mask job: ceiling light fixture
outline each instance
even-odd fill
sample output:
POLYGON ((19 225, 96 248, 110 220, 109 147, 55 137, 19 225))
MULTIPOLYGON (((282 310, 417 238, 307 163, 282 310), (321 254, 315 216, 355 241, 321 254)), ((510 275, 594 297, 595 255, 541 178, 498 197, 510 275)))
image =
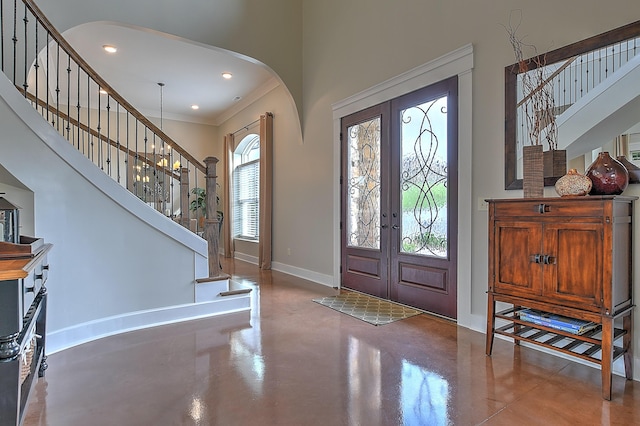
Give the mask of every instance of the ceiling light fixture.
POLYGON ((103 49, 108 53, 115 53, 117 52, 117 48, 115 46, 111 45, 103 45, 103 49))
POLYGON ((223 78, 227 79, 231 79, 232 77, 232 73, 228 72, 223 72, 222 75, 223 78))
POLYGON ((199 108, 199 106, 194 104, 195 105, 191 105, 191 109, 194 110, 198 110, 199 108))

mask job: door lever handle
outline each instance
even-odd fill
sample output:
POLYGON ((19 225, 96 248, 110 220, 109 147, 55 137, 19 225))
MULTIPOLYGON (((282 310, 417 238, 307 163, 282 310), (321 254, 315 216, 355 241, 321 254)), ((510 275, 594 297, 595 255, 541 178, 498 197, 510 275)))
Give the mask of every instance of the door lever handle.
POLYGON ((397 230, 395 229, 399 229, 399 226, 397 225, 392 225, 392 229, 397 230))
POLYGON ((388 225, 384 224, 382 225, 381 226, 382 229, 387 229, 388 227, 388 225))

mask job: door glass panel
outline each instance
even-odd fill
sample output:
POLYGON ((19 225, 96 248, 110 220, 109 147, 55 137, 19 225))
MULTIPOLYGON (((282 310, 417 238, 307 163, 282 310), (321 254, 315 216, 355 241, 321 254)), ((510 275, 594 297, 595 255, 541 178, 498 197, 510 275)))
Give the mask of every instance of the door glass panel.
POLYGON ((401 252, 446 258, 448 249, 447 196, 447 96, 405 109, 400 111, 401 117, 401 171, 400 186, 402 214, 401 237, 401 252))
POLYGON ((347 244, 350 246, 376 249, 380 249, 380 153, 380 117, 348 127, 347 172, 347 206, 347 244))

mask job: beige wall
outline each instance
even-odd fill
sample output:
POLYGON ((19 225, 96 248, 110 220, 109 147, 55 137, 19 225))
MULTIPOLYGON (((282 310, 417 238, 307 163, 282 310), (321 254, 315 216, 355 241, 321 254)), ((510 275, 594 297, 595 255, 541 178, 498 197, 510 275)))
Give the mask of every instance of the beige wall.
MULTIPOLYGON (((306 155, 301 160, 303 169, 310 169, 315 182, 324 182, 301 198, 298 213, 316 224, 316 229, 308 238, 316 243, 318 258, 310 260, 309 269, 328 272, 325 253, 332 251, 327 236, 331 228, 326 216, 327 211, 320 211, 315 207, 332 204, 330 181, 337 171, 332 168, 327 154, 332 148, 332 104, 362 91, 469 43, 474 45, 473 96, 473 180, 459 183, 472 186, 473 231, 471 240, 460 243, 472 246, 472 283, 459 283, 461 289, 470 291, 472 313, 482 315, 486 313, 487 263, 487 213, 476 209, 478 198, 495 197, 522 197, 521 191, 505 191, 503 166, 504 140, 504 67, 515 61, 506 30, 511 10, 521 9, 523 18, 519 32, 542 51, 553 49, 631 22, 640 17, 640 3, 628 0, 614 0, 610 2, 502 1, 465 1, 431 2, 370 0, 362 1, 327 0, 322 2, 304 1, 303 130, 306 155)), ((631 195, 640 194, 640 188, 632 187, 626 191, 631 195)), ((639 232, 635 239, 637 247, 640 241, 639 232)), ((636 267, 636 278, 640 270, 639 263, 636 267)), ((556 196, 551 189, 548 194, 556 196)))
MULTIPOLYGON (((305 170, 301 166, 300 158, 307 155, 301 137, 297 114, 291 97, 284 85, 279 85, 251 105, 223 123, 218 130, 219 137, 213 154, 222 160, 223 156, 223 135, 238 131, 235 136, 236 144, 249 132, 240 129, 259 119, 260 115, 270 111, 274 115, 273 136, 274 143, 273 198, 273 261, 303 267, 305 260, 309 255, 307 248, 311 245, 305 238, 306 228, 315 228, 307 223, 305 217, 298 214, 300 207, 297 202, 304 193, 307 179, 305 170)), ((256 244, 240 241, 234 246, 238 254, 257 257, 256 244)), ((259 126, 248 129, 253 133, 259 133, 259 126)), ((218 176, 224 176, 219 171, 218 176)))
MULTIPOLYGON (((216 126, 172 120, 163 118, 162 130, 177 143, 201 163, 208 156, 212 155, 212 151, 215 147, 219 138, 218 128, 216 126)), ((155 118, 149 117, 151 121, 159 127, 160 125, 159 119, 155 118)))

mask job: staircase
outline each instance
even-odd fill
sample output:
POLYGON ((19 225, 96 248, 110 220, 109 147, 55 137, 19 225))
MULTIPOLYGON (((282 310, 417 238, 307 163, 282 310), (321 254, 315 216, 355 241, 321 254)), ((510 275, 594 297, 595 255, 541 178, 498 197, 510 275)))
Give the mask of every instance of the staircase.
POLYGON ((49 283, 50 291, 48 351, 53 352, 93 339, 138 328, 250 309, 250 295, 245 289, 230 288, 230 277, 220 271, 218 259, 218 223, 216 213, 215 159, 209 157, 203 165, 131 105, 92 69, 62 37, 31 0, 23 0, 24 7, 5 2, 0 3, 4 23, 0 46, 4 76, 0 76, 0 148, 0 184, 8 195, 25 199, 34 207, 23 215, 38 236, 53 244, 49 283), (189 216, 189 196, 195 188, 207 189, 207 219, 203 230, 198 227, 198 210, 194 218, 189 216))
POLYGON ((601 147, 603 143, 613 140, 640 122, 640 55, 636 55, 584 96, 579 99, 561 114, 557 117, 558 135, 558 149, 567 149, 567 158, 573 158, 601 147))
MULTIPOLYGON (((537 90, 544 88, 552 92, 555 104, 552 114, 556 117, 557 143, 556 149, 565 149, 569 159, 588 153, 627 132, 640 122, 638 114, 640 108, 640 38, 634 37, 613 42, 609 45, 571 57, 564 61, 547 64, 544 55, 541 63, 542 71, 538 68, 525 72, 544 76, 544 81, 537 90)), ((523 141, 529 140, 528 129, 524 124, 528 117, 526 111, 528 100, 522 95, 522 73, 518 78, 518 99, 516 107, 516 139, 519 159, 522 154, 523 141)))

